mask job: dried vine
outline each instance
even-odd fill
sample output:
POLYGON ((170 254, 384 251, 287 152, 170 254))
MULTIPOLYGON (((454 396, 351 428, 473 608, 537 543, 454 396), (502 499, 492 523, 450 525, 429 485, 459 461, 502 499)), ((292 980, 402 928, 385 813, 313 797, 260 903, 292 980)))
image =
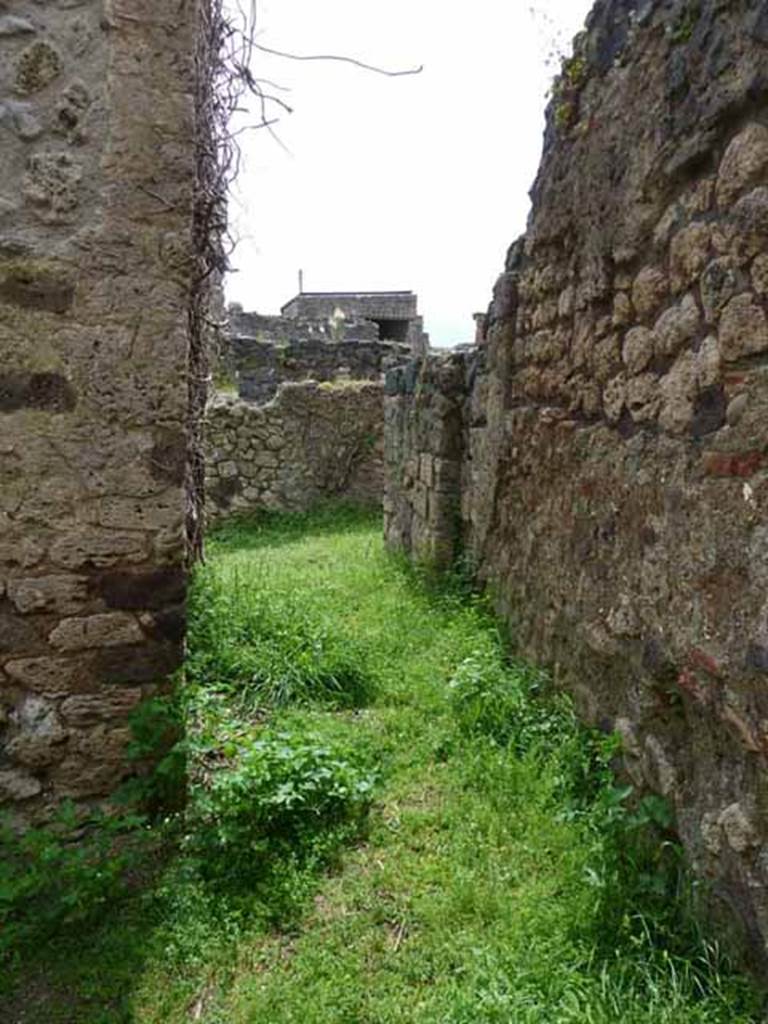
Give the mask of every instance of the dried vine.
POLYGON ((192 237, 194 260, 189 307, 189 376, 188 429, 189 463, 187 482, 187 538, 190 561, 202 560, 205 523, 205 465, 203 437, 205 409, 210 381, 211 354, 218 351, 223 311, 222 287, 233 246, 228 234, 227 204, 229 189, 239 171, 240 154, 235 135, 230 128, 231 119, 246 91, 262 96, 263 125, 267 127, 266 97, 249 70, 255 27, 255 9, 241 14, 240 25, 224 12, 223 0, 199 0, 197 44, 195 63, 196 176, 192 216, 192 237))

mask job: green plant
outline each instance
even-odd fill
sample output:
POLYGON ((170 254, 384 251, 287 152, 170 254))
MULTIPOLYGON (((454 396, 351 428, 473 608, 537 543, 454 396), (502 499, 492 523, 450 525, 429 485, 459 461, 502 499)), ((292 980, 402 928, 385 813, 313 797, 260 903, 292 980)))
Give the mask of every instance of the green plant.
POLYGON ((185 851, 195 858, 204 879, 239 887, 259 879, 281 855, 289 854, 293 858, 323 860, 345 835, 358 830, 370 804, 375 778, 361 754, 348 744, 300 729, 265 728, 256 735, 234 737, 209 753, 223 755, 227 760, 214 771, 205 773, 192 790, 185 851))
POLYGON ((134 803, 153 813, 177 810, 183 805, 186 786, 187 760, 187 745, 185 737, 184 709, 180 692, 181 682, 177 677, 172 693, 153 697, 140 703, 132 712, 129 721, 133 738, 127 749, 127 757, 136 764, 136 774, 119 788, 116 798, 119 803, 134 803))
POLYGON ((674 44, 684 44, 690 40, 701 15, 701 5, 700 0, 689 0, 680 10, 676 24, 672 27, 671 34, 671 39, 674 44))
POLYGON ((545 701, 540 699, 547 685, 546 676, 540 671, 521 663, 510 665, 506 663, 497 644, 491 641, 485 647, 462 661, 449 683, 450 703, 459 728, 466 735, 483 735, 500 745, 506 746, 519 756, 535 748, 543 752, 563 742, 564 733, 573 729, 575 718, 570 701, 562 695, 552 695, 545 701))
POLYGON ((144 819, 134 814, 110 815, 100 813, 84 821, 70 802, 60 808, 52 825, 18 832, 7 821, 0 825, 0 959, 19 953, 26 947, 44 941, 64 928, 88 923, 126 892, 127 871, 141 859, 147 835, 143 828, 144 819))
POLYGON ((367 667, 365 654, 358 642, 331 629, 325 620, 290 595, 267 594, 260 589, 259 580, 247 581, 235 574, 227 579, 203 568, 198 574, 193 591, 190 610, 190 643, 186 671, 191 685, 228 691, 251 708, 280 707, 293 703, 320 702, 339 707, 361 706, 371 699, 375 688, 373 678, 367 667))
POLYGON ((563 59, 560 74, 555 80, 552 87, 552 94, 554 102, 554 118, 557 128, 562 131, 567 131, 578 121, 580 95, 588 76, 588 64, 582 56, 573 55, 563 59))
MULTIPOLYGON (((379 685, 374 703, 359 711, 305 698, 292 708, 254 710, 254 701, 241 699, 239 684, 221 685, 214 658, 208 675, 190 674, 181 692, 190 782, 180 853, 166 855, 150 878, 103 914, 104 925, 66 929, 58 942, 28 948, 26 963, 0 993, 6 1019, 50 1024, 203 1020, 231 1024, 354 1024, 363 1021, 411 1024, 617 1024, 757 1024, 765 1015, 760 996, 694 925, 697 893, 683 869, 665 801, 638 797, 613 776, 618 740, 581 728, 567 700, 538 672, 507 659, 504 634, 483 601, 459 574, 444 581, 384 556, 379 515, 328 507, 308 514, 232 522, 209 539, 209 569, 225 591, 233 577, 242 581, 232 614, 249 619, 249 603, 292 609, 338 639, 363 637, 366 674, 379 685), (354 782, 380 776, 370 813, 354 782), (494 713, 493 700, 475 700, 489 690, 518 716, 494 713), (447 681, 466 675, 456 691, 447 681)), ((209 623, 194 617, 190 640, 197 658, 211 647, 204 630, 225 631, 228 606, 215 599, 209 623)), ((217 652, 237 659, 222 641, 217 652)))

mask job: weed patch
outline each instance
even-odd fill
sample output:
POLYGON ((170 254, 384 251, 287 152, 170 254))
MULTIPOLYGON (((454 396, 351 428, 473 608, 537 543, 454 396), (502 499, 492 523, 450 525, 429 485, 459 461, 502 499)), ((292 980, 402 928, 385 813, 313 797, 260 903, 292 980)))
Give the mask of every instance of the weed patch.
MULTIPOLYGON (((0 991, 5 1018, 24 1024, 186 1024, 191 1019, 213 1024, 612 1024, 758 1024, 764 1012, 761 997, 700 925, 699 892, 684 867, 667 805, 618 785, 612 771, 618 740, 581 728, 570 703, 539 671, 509 660, 499 626, 460 576, 446 582, 385 557, 376 516, 324 509, 314 515, 231 524, 211 539, 209 565, 198 573, 193 589, 189 663, 178 706, 187 734, 166 760, 168 781, 186 764, 186 807, 145 831, 165 843, 164 860, 127 897, 113 900, 124 865, 107 863, 90 896, 84 887, 72 916, 57 916, 36 949, 30 945, 0 991)), ((69 874, 57 846, 30 895, 30 909, 57 898, 54 878, 88 878, 88 858, 69 874)), ((18 928, 26 864, 46 854, 48 839, 31 839, 29 852, 13 846, 11 924, 18 928)), ((137 721, 137 757, 164 738, 176 712, 163 707, 137 721)))
MULTIPOLYGON (((323 863, 342 840, 358 833, 372 800, 375 777, 353 744, 294 727, 272 726, 251 734, 236 734, 208 751, 210 756, 226 759, 213 770, 207 768, 191 791, 185 850, 197 863, 202 878, 233 888, 251 888, 275 862, 287 855, 297 862, 323 863)), ((205 765, 205 753, 199 760, 205 765)))
POLYGON ((227 575, 211 567, 198 572, 190 604, 190 646, 186 670, 190 686, 197 686, 207 692, 216 691, 253 710, 284 707, 290 704, 318 702, 337 707, 358 707, 370 701, 376 688, 362 647, 352 637, 339 635, 319 613, 305 605, 294 594, 270 592, 256 573, 247 579, 237 571, 227 575))
POLYGON ((150 836, 144 829, 144 819, 136 815, 96 815, 85 822, 72 805, 64 804, 52 826, 33 828, 20 834, 7 822, 0 826, 0 961, 20 956, 33 945, 49 938, 66 928, 88 926, 110 905, 126 896, 128 871, 143 861, 150 836))

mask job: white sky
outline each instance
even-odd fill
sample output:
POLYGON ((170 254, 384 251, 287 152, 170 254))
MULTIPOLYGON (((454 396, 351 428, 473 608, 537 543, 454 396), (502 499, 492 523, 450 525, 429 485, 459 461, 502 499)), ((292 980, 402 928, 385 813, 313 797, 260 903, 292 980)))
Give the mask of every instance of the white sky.
POLYGON ((291 89, 279 95, 295 109, 275 127, 287 152, 263 130, 241 136, 244 162, 230 213, 239 242, 227 290, 228 298, 263 313, 273 313, 298 291, 298 268, 304 269, 304 288, 310 291, 408 289, 416 291, 433 345, 447 345, 473 340, 472 312, 485 310, 508 245, 523 231, 529 207, 528 194, 540 158, 545 96, 553 75, 552 46, 563 47, 581 27, 593 0, 286 0, 260 0, 259 43, 299 54, 340 53, 391 69, 424 65, 421 76, 390 79, 338 63, 299 63, 257 53, 253 72, 291 89))

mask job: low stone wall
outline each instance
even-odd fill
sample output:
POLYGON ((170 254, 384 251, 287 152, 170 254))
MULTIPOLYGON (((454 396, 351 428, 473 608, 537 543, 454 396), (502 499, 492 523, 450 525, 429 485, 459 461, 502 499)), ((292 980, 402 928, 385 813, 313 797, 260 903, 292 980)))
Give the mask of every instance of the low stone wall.
POLYGON ((371 506, 381 504, 383 489, 383 387, 380 382, 342 381, 333 383, 284 383, 274 400, 262 406, 232 398, 219 397, 210 404, 207 413, 207 494, 209 518, 214 521, 228 515, 253 513, 264 510, 301 511, 324 499, 340 499, 371 506))
POLYGON ((349 318, 335 321, 329 317, 316 319, 268 315, 243 310, 237 305, 231 305, 228 310, 229 320, 229 331, 232 337, 279 344, 312 340, 329 341, 351 340, 364 341, 379 341, 379 329, 377 324, 369 320, 349 318))
POLYGON ((412 357, 409 346, 382 341, 353 339, 338 341, 308 335, 297 339, 285 340, 278 342, 243 336, 233 336, 229 343, 229 358, 235 370, 239 395, 248 401, 261 403, 269 401, 274 397, 280 384, 286 381, 331 381, 340 379, 379 381, 386 370, 392 366, 405 363, 412 357))

